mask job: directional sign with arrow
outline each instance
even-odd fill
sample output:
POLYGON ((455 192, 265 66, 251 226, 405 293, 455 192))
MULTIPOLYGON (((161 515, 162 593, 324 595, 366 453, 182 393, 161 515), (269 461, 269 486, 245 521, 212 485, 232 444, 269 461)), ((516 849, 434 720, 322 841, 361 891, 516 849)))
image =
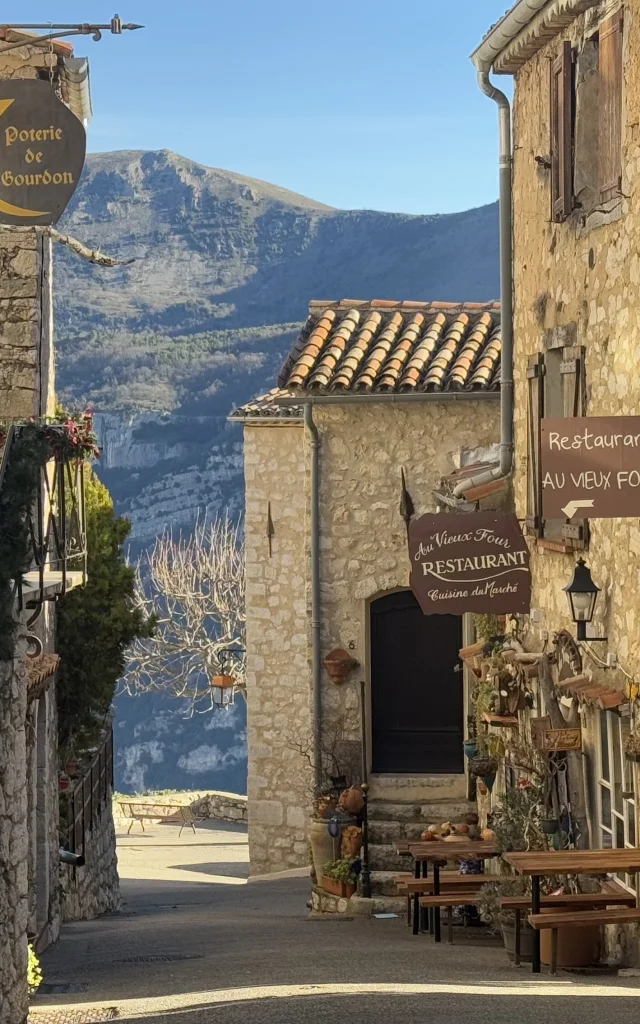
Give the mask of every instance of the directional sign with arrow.
POLYGON ((640 517, 640 416, 626 417, 591 417, 541 420, 541 439, 542 515, 545 519, 572 519, 577 516, 592 518, 640 517))
POLYGON ((594 499, 572 499, 562 510, 568 520, 574 517, 578 509, 589 509, 594 507, 594 499))

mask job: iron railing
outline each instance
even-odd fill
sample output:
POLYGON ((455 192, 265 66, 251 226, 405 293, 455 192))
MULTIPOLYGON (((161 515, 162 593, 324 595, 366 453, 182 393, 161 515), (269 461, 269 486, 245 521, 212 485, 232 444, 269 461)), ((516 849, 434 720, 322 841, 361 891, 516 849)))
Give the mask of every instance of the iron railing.
MULTIPOLYGON (((38 618, 44 602, 61 596, 78 583, 78 577, 70 573, 80 573, 80 583, 86 581, 87 549, 86 538, 84 461, 57 454, 40 468, 35 502, 27 512, 26 521, 29 546, 28 556, 29 565, 23 577, 14 581, 19 610, 24 608, 35 609, 29 620, 29 626, 38 618)), ((8 428, 0 469, 0 489, 2 488, 7 467, 24 426, 13 425, 8 428)))
POLYGON ((84 775, 67 794, 66 837, 65 849, 76 854, 85 855, 86 838, 102 814, 111 798, 114 784, 114 753, 113 728, 110 724, 98 751, 84 775))

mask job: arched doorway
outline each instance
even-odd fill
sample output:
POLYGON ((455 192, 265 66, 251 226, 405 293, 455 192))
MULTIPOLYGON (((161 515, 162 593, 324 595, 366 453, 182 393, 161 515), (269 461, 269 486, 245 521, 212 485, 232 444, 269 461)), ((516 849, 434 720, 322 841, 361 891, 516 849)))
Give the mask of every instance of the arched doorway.
POLYGON ((412 592, 408 590, 385 595, 370 604, 370 630, 372 770, 379 773, 453 774, 463 772, 463 680, 458 655, 462 642, 462 618, 451 615, 424 615, 412 592))

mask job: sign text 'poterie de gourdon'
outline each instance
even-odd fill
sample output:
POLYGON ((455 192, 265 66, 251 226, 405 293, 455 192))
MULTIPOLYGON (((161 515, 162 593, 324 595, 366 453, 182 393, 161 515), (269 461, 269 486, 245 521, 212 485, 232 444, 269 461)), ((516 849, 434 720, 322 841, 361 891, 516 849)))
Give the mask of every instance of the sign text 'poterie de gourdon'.
POLYGON ((48 225, 56 223, 64 211, 79 182, 85 159, 86 135, 83 124, 59 98, 49 82, 37 80, 8 80, 0 82, 0 224, 21 225, 48 225))
POLYGON ((426 514, 412 522, 409 533, 411 568, 410 585, 425 614, 461 614, 467 612, 494 614, 529 612, 531 592, 528 548, 515 515, 481 512, 465 514, 426 514))

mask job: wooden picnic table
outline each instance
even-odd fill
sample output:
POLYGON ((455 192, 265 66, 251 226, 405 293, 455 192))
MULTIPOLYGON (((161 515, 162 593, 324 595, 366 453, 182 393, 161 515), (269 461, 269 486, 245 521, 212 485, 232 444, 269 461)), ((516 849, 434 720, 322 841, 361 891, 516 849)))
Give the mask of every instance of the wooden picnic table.
MULTIPOLYGON (((433 896, 440 896, 440 865, 444 862, 455 860, 485 860, 499 855, 499 849, 492 843, 481 840, 447 842, 441 841, 410 843, 409 852, 414 861, 414 877, 419 878, 422 870, 422 877, 427 877, 429 862, 433 867, 433 896)), ((434 908, 434 941, 441 942, 440 912, 438 908, 434 908)), ((416 935, 419 927, 419 898, 417 893, 414 897, 413 930, 416 935)))
MULTIPOLYGON (((640 848, 627 849, 581 850, 511 852, 503 854, 504 860, 511 865, 518 874, 530 876, 532 880, 532 915, 539 915, 541 907, 540 877, 570 874, 602 875, 623 871, 632 873, 640 871, 640 848)), ((540 973, 540 932, 536 929, 533 935, 533 945, 532 968, 534 973, 540 973)))

